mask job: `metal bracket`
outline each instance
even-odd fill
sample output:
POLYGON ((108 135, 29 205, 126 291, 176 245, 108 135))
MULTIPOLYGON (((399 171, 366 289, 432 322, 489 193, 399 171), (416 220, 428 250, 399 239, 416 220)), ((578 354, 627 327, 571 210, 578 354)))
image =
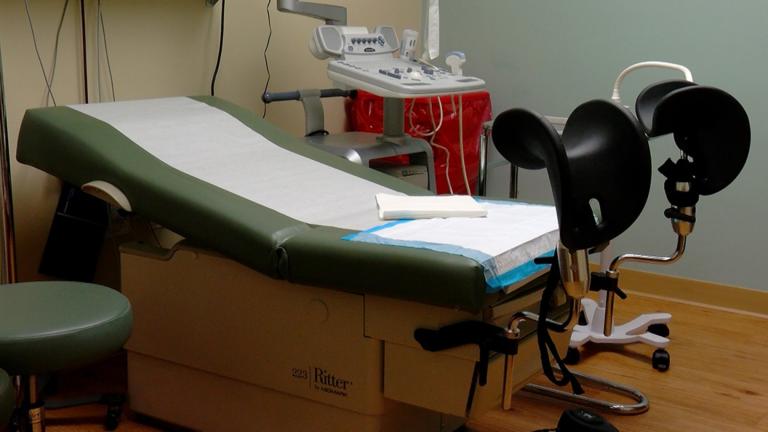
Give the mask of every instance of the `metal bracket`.
POLYGON ((336 25, 345 26, 347 23, 347 9, 344 7, 332 5, 308 2, 297 0, 278 0, 277 5, 278 10, 284 12, 293 13, 323 20, 328 25, 336 25))

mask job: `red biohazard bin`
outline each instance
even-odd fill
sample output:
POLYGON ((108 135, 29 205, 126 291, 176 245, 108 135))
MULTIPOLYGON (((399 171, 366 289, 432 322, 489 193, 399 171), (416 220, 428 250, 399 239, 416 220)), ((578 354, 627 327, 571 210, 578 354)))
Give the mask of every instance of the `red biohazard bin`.
MULTIPOLYGON (((412 136, 422 138, 432 144, 435 166, 436 190, 438 194, 467 194, 462 166, 462 152, 459 137, 459 95, 452 96, 428 97, 405 100, 405 131, 412 136), (432 137, 431 133, 439 126, 438 132, 432 137), (442 124, 440 122, 442 109, 442 124)), ((468 183, 472 194, 477 194, 479 164, 479 142, 483 129, 483 124, 492 118, 491 104, 489 92, 477 92, 461 94, 463 126, 463 158, 468 183)), ((356 97, 349 99, 346 108, 349 130, 364 132, 381 133, 383 129, 383 98, 363 91, 358 91, 356 97)), ((375 161, 376 164, 389 165, 409 165, 409 157, 405 155, 375 161)))

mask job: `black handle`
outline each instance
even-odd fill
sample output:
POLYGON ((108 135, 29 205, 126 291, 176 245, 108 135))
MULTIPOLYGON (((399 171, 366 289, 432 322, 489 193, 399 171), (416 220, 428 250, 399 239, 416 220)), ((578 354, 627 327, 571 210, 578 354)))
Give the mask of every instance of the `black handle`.
POLYGON ((482 321, 463 321, 434 330, 421 328, 414 331, 414 337, 425 350, 433 352, 440 351, 464 345, 475 344, 479 346, 480 352, 478 363, 479 375, 479 385, 484 386, 487 382, 488 361, 491 351, 511 355, 517 354, 517 340, 507 338, 505 329, 482 321))
MULTIPOLYGON (((262 96, 262 101, 266 103, 286 101, 296 101, 301 100, 300 92, 298 91, 276 92, 265 92, 262 96)), ((320 89, 320 98, 337 97, 354 97, 356 94, 356 90, 345 90, 336 88, 320 89)))

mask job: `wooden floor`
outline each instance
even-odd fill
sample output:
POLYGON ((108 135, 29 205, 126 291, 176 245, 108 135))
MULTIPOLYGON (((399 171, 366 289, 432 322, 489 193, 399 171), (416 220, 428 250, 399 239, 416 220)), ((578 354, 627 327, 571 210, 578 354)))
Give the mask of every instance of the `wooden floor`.
MULTIPOLYGON (((651 411, 639 416, 605 416, 622 432, 704 432, 751 431, 768 432, 768 316, 751 315, 632 294, 629 299, 617 305, 617 321, 626 320, 638 313, 664 310, 673 314, 671 329, 671 369, 665 373, 654 371, 650 365, 651 348, 637 345, 624 348, 597 351, 591 347, 582 353, 582 361, 575 369, 637 387, 646 393, 651 402, 651 411)), ((470 430, 477 432, 527 432, 556 425, 560 412, 567 407, 557 402, 527 397, 521 394, 516 397, 516 408, 510 412, 495 411, 469 423, 470 430)), ((49 432, 86 432, 103 430, 99 424, 102 407, 91 406, 49 412, 49 432)), ((113 370, 87 372, 84 379, 99 382, 105 386, 113 386, 121 371, 113 370)), ((120 425, 118 431, 161 431, 162 427, 148 425, 129 415, 120 425)))

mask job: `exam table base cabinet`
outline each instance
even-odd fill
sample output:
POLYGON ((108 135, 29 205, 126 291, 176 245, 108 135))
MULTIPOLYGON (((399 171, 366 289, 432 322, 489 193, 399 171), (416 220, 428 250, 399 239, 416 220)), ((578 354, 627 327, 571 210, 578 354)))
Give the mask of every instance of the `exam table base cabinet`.
MULTIPOLYGON (((413 302, 300 285, 270 278, 211 251, 180 245, 171 250, 129 244, 121 248, 123 291, 132 302, 135 318, 133 333, 127 345, 130 406, 136 412, 179 425, 205 431, 255 430, 316 431, 453 431, 464 422, 478 351, 476 346, 465 346, 437 353, 423 351, 412 338, 415 327, 435 328, 462 320, 481 318, 475 314, 413 302)), ((490 362, 488 385, 476 389, 469 418, 500 405, 504 370, 504 356, 498 356, 490 362)), ((534 336, 521 342, 513 371, 515 387, 521 387, 539 372, 538 351, 534 336)), ((499 308, 535 308, 540 296, 540 290, 510 302, 499 308)), ((562 350, 567 344, 567 335, 556 339, 562 350)))

